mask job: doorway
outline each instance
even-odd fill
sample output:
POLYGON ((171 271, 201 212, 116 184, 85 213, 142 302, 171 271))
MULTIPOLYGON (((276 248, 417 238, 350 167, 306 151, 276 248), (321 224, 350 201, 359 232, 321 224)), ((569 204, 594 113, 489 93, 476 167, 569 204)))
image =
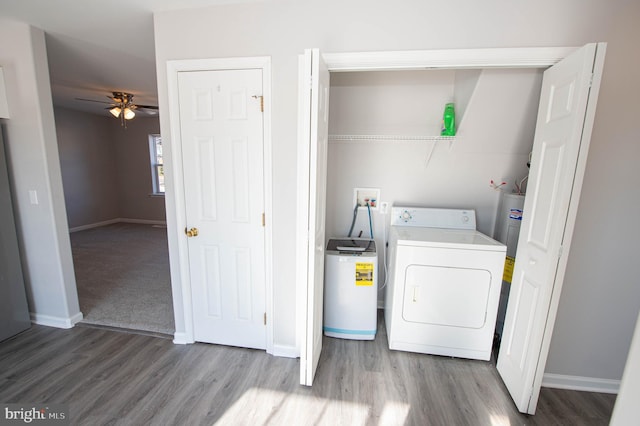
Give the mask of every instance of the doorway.
POLYGON ((113 118, 57 107, 55 111, 57 138, 65 200, 79 303, 84 316, 81 323, 171 335, 175 332, 169 275, 164 196, 153 194, 148 135, 160 133, 158 117, 137 117, 124 128, 113 118))

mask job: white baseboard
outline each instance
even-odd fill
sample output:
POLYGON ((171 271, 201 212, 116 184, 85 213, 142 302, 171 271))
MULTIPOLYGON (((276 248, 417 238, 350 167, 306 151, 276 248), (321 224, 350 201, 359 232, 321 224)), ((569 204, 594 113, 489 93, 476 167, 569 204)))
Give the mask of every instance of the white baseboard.
POLYGON ((34 313, 30 313, 31 321, 34 324, 47 326, 64 329, 68 329, 74 327, 75 324, 79 322, 83 319, 83 315, 80 311, 74 315, 70 317, 58 317, 34 313))
POLYGON ((166 226, 166 221, 158 220, 135 219, 126 218, 119 218, 119 222, 126 223, 142 224, 157 225, 162 225, 166 226))
POLYGON ((188 339, 186 333, 184 332, 175 332, 174 335, 173 343, 176 344, 186 345, 187 344, 191 344, 195 343, 192 339, 188 339))
POLYGON ((272 350, 273 350, 272 354, 273 356, 291 358, 297 358, 300 356, 299 351, 295 346, 281 345, 275 345, 274 343, 272 350))
POLYGON ((620 380, 614 380, 577 376, 561 375, 557 374, 545 373, 543 377, 542 387, 573 390, 593 392, 614 394, 618 393, 620 386, 620 380))
POLYGON ((86 230, 109 225, 117 223, 128 223, 141 224, 158 225, 162 225, 166 226, 166 221, 156 220, 137 219, 127 218, 116 218, 108 220, 90 224, 74 227, 69 229, 70 234, 71 233, 79 231, 86 230))
POLYGON ((72 326, 73 326, 83 320, 83 316, 82 312, 79 312, 77 313, 71 317, 71 322, 72 326))
POLYGON ((105 226, 120 222, 120 218, 114 218, 116 219, 112 219, 95 223, 91 224, 83 225, 71 228, 69 230, 70 233, 76 232, 89 229, 105 226))

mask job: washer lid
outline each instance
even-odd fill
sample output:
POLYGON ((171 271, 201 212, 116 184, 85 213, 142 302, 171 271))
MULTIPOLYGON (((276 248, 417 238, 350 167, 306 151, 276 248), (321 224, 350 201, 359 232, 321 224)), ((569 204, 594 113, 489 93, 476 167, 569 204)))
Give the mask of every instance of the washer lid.
POLYGON ((338 239, 333 238, 328 240, 327 251, 331 251, 353 253, 375 253, 376 251, 375 241, 371 239, 352 238, 338 239))
POLYGON ((465 230, 417 227, 393 226, 391 230, 392 236, 398 245, 407 246, 448 248, 474 250, 482 250, 506 252, 506 246, 503 244, 475 230, 465 230))

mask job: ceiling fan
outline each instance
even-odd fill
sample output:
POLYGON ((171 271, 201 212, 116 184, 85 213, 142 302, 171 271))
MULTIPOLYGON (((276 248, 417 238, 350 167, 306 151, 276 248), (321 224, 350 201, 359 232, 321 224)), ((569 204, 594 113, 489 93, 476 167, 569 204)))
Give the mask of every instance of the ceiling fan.
POLYGON ((150 115, 156 115, 158 112, 158 107, 156 106, 133 104, 133 99, 134 95, 126 92, 112 92, 112 96, 106 96, 113 102, 99 101, 89 99, 75 98, 79 100, 111 104, 108 108, 109 112, 116 118, 119 118, 122 126, 126 128, 126 121, 133 119, 136 115, 135 110, 144 111, 150 115))

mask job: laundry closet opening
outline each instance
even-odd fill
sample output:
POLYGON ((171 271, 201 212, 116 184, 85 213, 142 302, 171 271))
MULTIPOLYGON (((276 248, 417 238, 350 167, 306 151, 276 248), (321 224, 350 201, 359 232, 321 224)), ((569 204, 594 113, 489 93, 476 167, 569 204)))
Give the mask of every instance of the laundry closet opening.
POLYGON ((380 190, 376 208, 371 210, 372 227, 367 209, 359 209, 352 235, 369 238, 372 229, 378 250, 378 308, 384 307, 385 260, 385 236, 389 235, 390 207, 383 212, 379 204, 466 209, 476 210, 478 231, 493 237, 498 225, 496 221, 501 201, 501 194, 517 192, 516 184, 526 191, 527 164, 533 144, 543 69, 502 69, 459 69, 332 72, 330 82, 326 209, 326 238, 346 237, 351 226, 354 210, 354 188, 371 188, 380 190), (455 104, 457 133, 455 137, 440 137, 444 105, 450 102, 455 104))
MULTIPOLYGON (((426 247, 419 242, 452 242, 452 228, 493 235, 501 193, 500 189, 530 173, 515 264, 511 291, 497 369, 520 412, 535 413, 573 234, 606 51, 606 43, 591 43, 579 48, 385 52, 321 55, 318 49, 308 49, 300 59, 300 124, 298 230, 298 277, 303 284, 300 298, 301 384, 312 385, 322 347, 323 242, 338 228, 336 218, 342 217, 342 194, 353 182, 371 178, 361 186, 381 185, 367 190, 369 200, 375 195, 376 203, 408 203, 392 213, 400 222, 392 227, 389 247, 404 258, 390 265, 423 265, 418 274, 398 268, 390 283, 405 279, 403 299, 391 290, 393 305, 385 304, 385 314, 397 319, 410 306, 424 303, 420 288, 434 280, 425 278, 411 283, 408 277, 431 276, 429 266, 446 268, 452 259, 435 261, 426 250, 406 249, 402 247, 426 247), (461 110, 456 138, 442 138, 435 135, 390 137, 386 135, 336 136, 327 97, 339 87, 328 71, 392 70, 415 70, 434 69, 455 71, 448 79, 448 102, 458 103, 461 110), (433 225, 414 221, 414 212, 422 219, 424 210, 410 205, 437 206, 442 203, 454 208, 445 212, 458 212, 458 220, 436 220, 433 225), (406 142, 433 142, 425 152, 406 142), (421 227, 420 232, 404 229, 408 224, 421 227), (416 157, 422 157, 423 171, 417 166, 416 157), (388 181, 379 178, 386 168, 388 181), (526 169, 531 149, 531 170, 526 169), (397 154, 405 149, 406 153, 399 159, 397 154), (540 68, 545 72, 528 71, 540 68), (473 225, 461 228, 460 223, 473 225)), ((491 339, 493 316, 499 294, 494 293, 492 307, 487 300, 483 339, 491 339)), ((375 118, 402 131, 402 124, 387 119, 409 114, 404 110, 388 108, 375 118)), ((465 317, 467 311, 457 306, 458 295, 438 277, 440 294, 448 294, 447 302, 465 317)), ((463 249, 470 244, 482 250, 475 238, 465 243, 437 247, 463 249)), ((499 279, 502 264, 496 262, 489 275, 499 279)), ((449 336, 442 327, 455 326, 450 322, 441 322, 439 336, 449 336)), ((339 120, 347 126, 349 114, 342 110, 339 120)), ((372 103, 361 102, 360 110, 369 112, 372 103)), ((412 340, 425 334, 409 333, 412 340)), ((367 90, 386 84, 369 84, 367 90)), ((440 259, 450 258, 442 249, 440 259)), ((358 97, 348 95, 349 104, 358 97)), ((482 359, 490 359, 485 348, 482 359)), ((368 117, 360 112, 354 117, 368 117)), ((356 264, 355 277, 360 276, 356 264)))

